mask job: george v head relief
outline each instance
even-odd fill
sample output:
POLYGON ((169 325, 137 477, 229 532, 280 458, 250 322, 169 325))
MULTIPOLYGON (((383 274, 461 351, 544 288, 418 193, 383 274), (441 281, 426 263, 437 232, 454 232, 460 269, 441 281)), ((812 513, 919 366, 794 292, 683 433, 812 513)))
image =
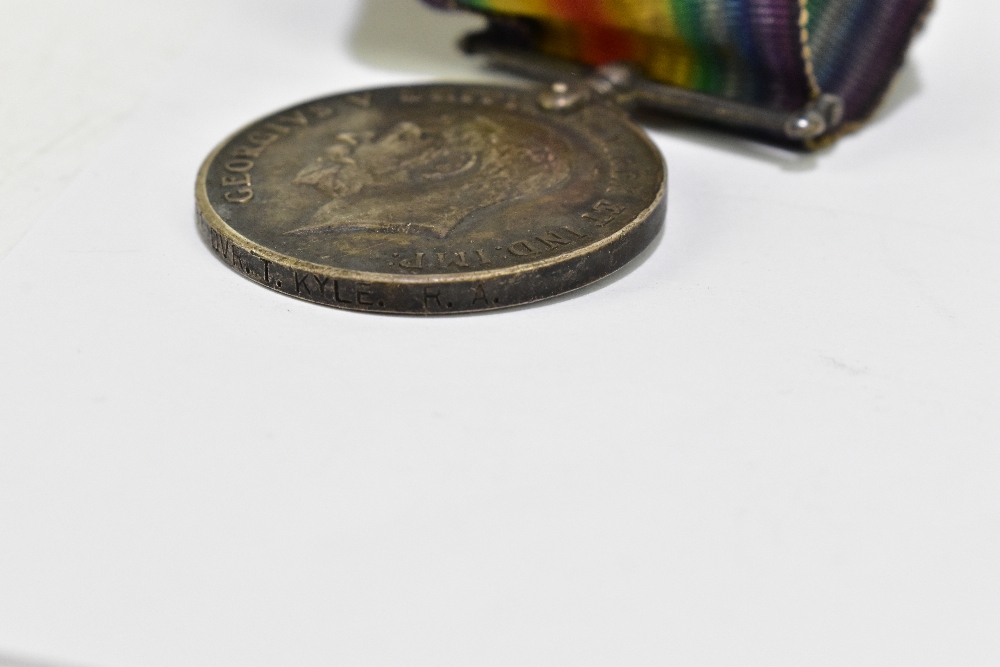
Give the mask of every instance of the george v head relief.
POLYGON ((462 118, 443 116, 421 123, 402 121, 382 132, 342 133, 317 158, 299 170, 293 181, 294 185, 315 188, 329 199, 303 225, 286 233, 300 235, 324 234, 363 230, 444 238, 472 214, 485 208, 537 196, 556 189, 570 179, 570 164, 557 140, 540 141, 480 115, 462 118))

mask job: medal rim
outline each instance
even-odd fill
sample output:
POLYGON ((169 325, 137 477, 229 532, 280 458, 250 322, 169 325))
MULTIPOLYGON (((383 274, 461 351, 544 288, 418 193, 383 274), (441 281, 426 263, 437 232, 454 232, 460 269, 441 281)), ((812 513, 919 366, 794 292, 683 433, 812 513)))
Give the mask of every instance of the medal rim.
MULTIPOLYGON (((661 176, 658 189, 650 204, 621 228, 605 237, 565 253, 505 267, 464 272, 418 274, 377 272, 343 268, 317 263, 281 253, 253 241, 234 229, 214 208, 208 196, 208 173, 219 154, 237 137, 267 119, 307 105, 348 96, 376 92, 442 88, 504 90, 530 96, 531 89, 496 84, 448 82, 432 83, 386 86, 335 93, 305 100, 261 116, 239 128, 217 144, 203 161, 197 173, 195 192, 197 222, 234 242, 243 250, 273 263, 335 279, 416 286, 461 283, 524 276, 600 253, 609 246, 632 234, 640 227, 652 223, 658 227, 646 243, 627 259, 609 271, 579 284, 536 299, 469 310, 450 310, 439 314, 455 314, 515 307, 554 297, 581 288, 610 276, 636 258, 649 245, 665 224, 668 177, 666 162, 660 150, 643 129, 622 112, 618 121, 644 142, 656 157, 661 176)), ((250 279, 262 286, 289 296, 313 303, 344 309, 387 314, 424 314, 424 311, 359 308, 318 301, 285 291, 270 284, 250 279)))

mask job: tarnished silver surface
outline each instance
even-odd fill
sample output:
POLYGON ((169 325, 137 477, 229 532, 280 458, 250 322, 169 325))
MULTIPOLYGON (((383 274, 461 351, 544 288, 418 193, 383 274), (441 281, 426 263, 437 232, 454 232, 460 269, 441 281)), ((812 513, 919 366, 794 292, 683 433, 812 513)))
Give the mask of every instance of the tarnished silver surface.
POLYGON ((539 104, 537 92, 489 86, 433 85, 389 88, 334 96, 298 105, 252 124, 219 146, 205 162, 198 176, 196 192, 200 233, 222 261, 251 280, 288 295, 332 306, 376 312, 430 314, 478 311, 533 302, 586 285, 620 268, 645 248, 661 227, 665 208, 665 168, 659 152, 618 107, 601 101, 566 110, 550 110, 539 104))

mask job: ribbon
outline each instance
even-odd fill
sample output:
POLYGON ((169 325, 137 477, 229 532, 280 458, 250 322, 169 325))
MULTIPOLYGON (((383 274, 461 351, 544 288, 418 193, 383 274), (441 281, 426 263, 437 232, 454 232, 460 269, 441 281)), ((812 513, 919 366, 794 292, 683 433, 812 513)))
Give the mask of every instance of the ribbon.
POLYGON ((905 52, 931 7, 933 0, 424 0, 433 6, 471 10, 488 15, 494 21, 520 21, 530 36, 529 46, 545 54, 595 65, 625 60, 636 65, 646 76, 657 81, 768 108, 792 111, 829 92, 844 101, 844 124, 839 133, 855 129, 874 112, 902 64, 905 52))

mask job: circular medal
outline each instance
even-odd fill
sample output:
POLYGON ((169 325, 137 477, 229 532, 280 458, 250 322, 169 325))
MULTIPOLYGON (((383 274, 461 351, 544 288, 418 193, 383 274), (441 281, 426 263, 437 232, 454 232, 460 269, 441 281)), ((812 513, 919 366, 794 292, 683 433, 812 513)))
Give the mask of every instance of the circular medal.
POLYGON ((665 166, 659 151, 619 107, 598 101, 567 110, 548 110, 531 91, 478 85, 433 85, 389 88, 333 96, 301 104, 253 123, 220 145, 203 163, 196 185, 199 230, 209 247, 231 268, 259 284, 294 297, 336 307, 386 313, 438 314, 480 311, 534 302, 587 285, 619 269, 642 251, 661 229, 665 210, 665 166))

